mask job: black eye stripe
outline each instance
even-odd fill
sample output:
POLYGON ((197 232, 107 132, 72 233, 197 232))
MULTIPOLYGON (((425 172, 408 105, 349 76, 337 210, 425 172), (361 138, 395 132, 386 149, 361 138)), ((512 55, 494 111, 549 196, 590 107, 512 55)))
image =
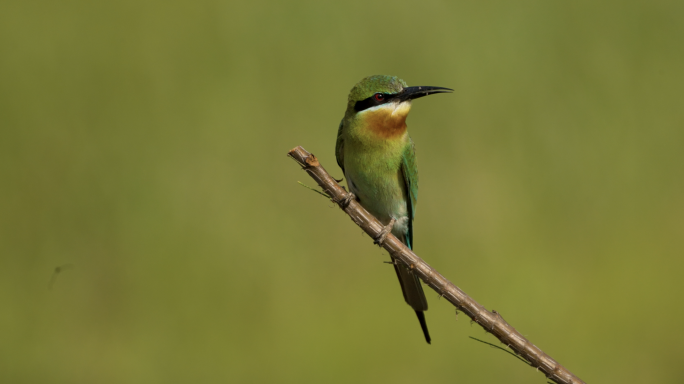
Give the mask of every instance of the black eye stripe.
POLYGON ((366 109, 371 108, 378 105, 384 104, 392 100, 396 95, 396 94, 379 93, 383 96, 380 101, 376 100, 375 94, 370 97, 360 101, 356 102, 354 109, 358 112, 362 111, 366 109))

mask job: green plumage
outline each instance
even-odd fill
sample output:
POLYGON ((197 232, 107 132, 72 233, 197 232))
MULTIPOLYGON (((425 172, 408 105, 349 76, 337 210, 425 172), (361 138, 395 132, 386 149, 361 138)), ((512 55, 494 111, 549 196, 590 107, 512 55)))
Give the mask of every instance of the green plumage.
POLYGON ((372 96, 374 94, 379 92, 392 93, 397 93, 408 86, 405 82, 397 77, 391 76, 378 75, 365 78, 354 86, 349 95, 348 101, 354 103, 372 96))
MULTIPOLYGON (((360 204, 387 226, 393 217, 396 221, 391 232, 411 248, 413 247, 413 224, 418 194, 418 176, 414 145, 407 132, 404 122, 410 108, 410 99, 381 104, 359 111, 357 103, 366 101, 380 94, 385 98, 390 98, 400 94, 407 87, 406 83, 396 77, 384 76, 373 76, 362 80, 350 92, 346 114, 338 129, 336 148, 337 162, 344 172, 350 191, 354 193, 360 204)), ((405 301, 416 311, 428 343, 430 339, 423 313, 427 308, 427 302, 419 279, 403 264, 395 261, 395 269, 401 286, 405 301)))

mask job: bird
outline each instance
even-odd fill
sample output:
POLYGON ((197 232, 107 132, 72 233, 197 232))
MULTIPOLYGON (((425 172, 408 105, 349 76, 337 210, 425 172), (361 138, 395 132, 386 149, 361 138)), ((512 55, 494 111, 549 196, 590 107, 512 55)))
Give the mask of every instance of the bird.
MULTIPOLYGON (((418 175, 414 144, 408 134, 406 120, 413 100, 432 94, 454 92, 450 88, 427 86, 409 86, 396 76, 376 75, 364 78, 351 89, 344 116, 338 128, 335 152, 337 162, 342 170, 349 189, 347 204, 354 199, 383 224, 384 228, 375 240, 376 244, 382 244, 390 232, 407 246, 413 250, 413 223, 418 195, 418 175)), ((405 302, 415 311, 426 341, 429 345, 431 341, 424 313, 429 308, 420 280, 405 264, 393 259, 393 264, 400 284, 405 302)))

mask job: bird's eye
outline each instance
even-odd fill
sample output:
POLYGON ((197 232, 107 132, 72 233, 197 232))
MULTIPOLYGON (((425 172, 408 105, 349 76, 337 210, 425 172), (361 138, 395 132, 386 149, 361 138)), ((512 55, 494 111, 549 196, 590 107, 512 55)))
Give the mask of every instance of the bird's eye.
POLYGON ((377 101, 383 101, 384 99, 384 95, 381 93, 377 93, 374 95, 374 99, 377 101))

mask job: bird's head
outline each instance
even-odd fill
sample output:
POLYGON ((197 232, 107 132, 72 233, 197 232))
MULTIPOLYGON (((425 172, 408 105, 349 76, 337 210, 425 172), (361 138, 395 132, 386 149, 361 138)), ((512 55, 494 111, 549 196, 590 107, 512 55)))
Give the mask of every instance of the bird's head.
POLYGON ((410 110, 412 100, 429 95, 439 93, 452 92, 452 89, 439 87, 425 86, 408 87, 404 81, 394 76, 377 75, 364 78, 352 88, 348 98, 348 103, 345 118, 371 130, 383 137, 387 138, 404 132, 406 128, 405 120, 410 110))

